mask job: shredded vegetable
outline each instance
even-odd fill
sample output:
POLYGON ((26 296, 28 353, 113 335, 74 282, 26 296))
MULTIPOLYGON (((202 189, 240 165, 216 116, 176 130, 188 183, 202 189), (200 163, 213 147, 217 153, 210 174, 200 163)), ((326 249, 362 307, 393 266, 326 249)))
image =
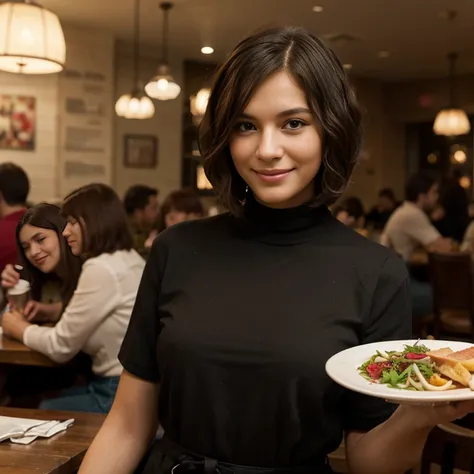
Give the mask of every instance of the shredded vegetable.
POLYGON ((439 373, 436 366, 427 355, 429 349, 423 345, 408 346, 408 344, 403 351, 377 351, 371 358, 361 365, 358 369, 361 375, 371 382, 385 384, 390 387, 407 390, 413 390, 422 391, 426 390, 433 391, 441 391, 448 390, 455 387, 452 381, 443 378, 439 373))

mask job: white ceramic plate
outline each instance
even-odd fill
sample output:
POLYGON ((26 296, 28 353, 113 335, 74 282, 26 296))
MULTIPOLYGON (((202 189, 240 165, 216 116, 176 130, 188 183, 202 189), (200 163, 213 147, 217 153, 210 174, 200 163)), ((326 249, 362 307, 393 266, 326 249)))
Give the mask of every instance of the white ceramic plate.
MULTIPOLYGON (((358 370, 360 366, 379 350, 386 351, 402 351, 405 345, 413 345, 417 340, 406 340, 402 341, 388 341, 357 346, 338 353, 331 357, 326 364, 326 373, 338 384, 353 391, 394 402, 426 403, 449 402, 474 399, 474 391, 466 388, 438 392, 434 391, 416 391, 393 388, 383 384, 372 383, 361 376, 358 370)), ((449 347, 455 352, 473 346, 474 344, 454 341, 430 340, 420 340, 418 344, 422 344, 433 350, 449 347)))

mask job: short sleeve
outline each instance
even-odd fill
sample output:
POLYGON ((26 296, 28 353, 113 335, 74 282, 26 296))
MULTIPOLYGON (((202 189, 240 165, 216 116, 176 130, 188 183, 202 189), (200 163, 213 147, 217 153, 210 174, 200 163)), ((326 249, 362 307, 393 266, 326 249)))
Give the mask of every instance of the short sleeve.
POLYGON ((428 217, 425 213, 420 210, 420 212, 413 215, 406 227, 406 231, 410 236, 413 239, 418 242, 425 247, 431 244, 441 237, 441 235, 435 227, 431 223, 428 217))
MULTIPOLYGON (((405 265, 401 259, 394 254, 388 257, 383 266, 373 295, 370 313, 363 330, 362 344, 391 340, 400 340, 412 338, 411 315, 411 301, 408 275, 405 265)), ((346 391, 343 402, 344 418, 344 430, 349 431, 357 431, 364 432, 369 431, 388 419, 397 406, 381 399, 370 397, 350 391, 346 391)))
POLYGON ((152 382, 160 382, 160 377, 157 358, 157 343, 161 327, 159 316, 159 307, 158 303, 161 285, 161 277, 164 266, 165 256, 165 248, 159 237, 153 244, 142 277, 128 328, 119 353, 119 359, 125 370, 139 378, 152 382))

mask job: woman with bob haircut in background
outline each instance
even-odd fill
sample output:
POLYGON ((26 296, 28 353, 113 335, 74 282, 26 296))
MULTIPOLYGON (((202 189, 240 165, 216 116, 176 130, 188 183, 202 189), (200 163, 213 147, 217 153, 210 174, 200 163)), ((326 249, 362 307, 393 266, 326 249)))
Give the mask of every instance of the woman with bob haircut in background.
POLYGON ((86 456, 79 474, 166 473, 284 474, 331 473, 326 456, 338 447, 345 432, 348 462, 352 474, 402 474, 419 460, 427 435, 435 425, 461 416, 473 408, 472 403, 438 407, 397 407, 380 400, 353 393, 335 384, 325 373, 325 363, 334 353, 361 344, 389 339, 403 339, 411 336, 411 313, 407 274, 404 264, 394 253, 365 239, 333 218, 327 207, 343 193, 358 158, 362 140, 361 115, 352 89, 340 61, 321 41, 302 28, 280 28, 261 31, 240 42, 217 72, 200 133, 200 145, 207 176, 230 212, 215 217, 176 225, 157 236, 144 272, 132 317, 119 357, 125 368, 112 409, 86 456), (160 421, 166 434, 163 439, 153 441, 160 421))
POLYGON ((59 363, 70 361, 80 350, 91 356, 93 377, 87 385, 65 390, 58 398, 42 401, 40 409, 107 413, 112 405, 122 368, 117 356, 129 322, 145 262, 132 247, 133 243, 123 205, 114 191, 108 186, 101 184, 91 184, 76 190, 66 197, 62 207, 62 213, 68 221, 62 233, 73 255, 80 257, 83 263, 76 289, 55 327, 38 326, 29 322, 18 312, 9 313, 2 323, 5 334, 19 340, 32 349, 42 353, 59 363))

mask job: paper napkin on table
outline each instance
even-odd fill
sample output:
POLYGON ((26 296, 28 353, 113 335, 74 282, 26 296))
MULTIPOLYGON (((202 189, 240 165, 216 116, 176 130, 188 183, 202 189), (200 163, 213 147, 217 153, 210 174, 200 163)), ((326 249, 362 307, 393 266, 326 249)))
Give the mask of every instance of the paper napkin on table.
POLYGON ((62 431, 66 430, 69 426, 73 424, 74 419, 70 419, 65 421, 47 420, 37 420, 12 417, 0 416, 0 441, 9 440, 14 443, 23 444, 29 444, 37 438, 39 437, 48 438, 62 431))

